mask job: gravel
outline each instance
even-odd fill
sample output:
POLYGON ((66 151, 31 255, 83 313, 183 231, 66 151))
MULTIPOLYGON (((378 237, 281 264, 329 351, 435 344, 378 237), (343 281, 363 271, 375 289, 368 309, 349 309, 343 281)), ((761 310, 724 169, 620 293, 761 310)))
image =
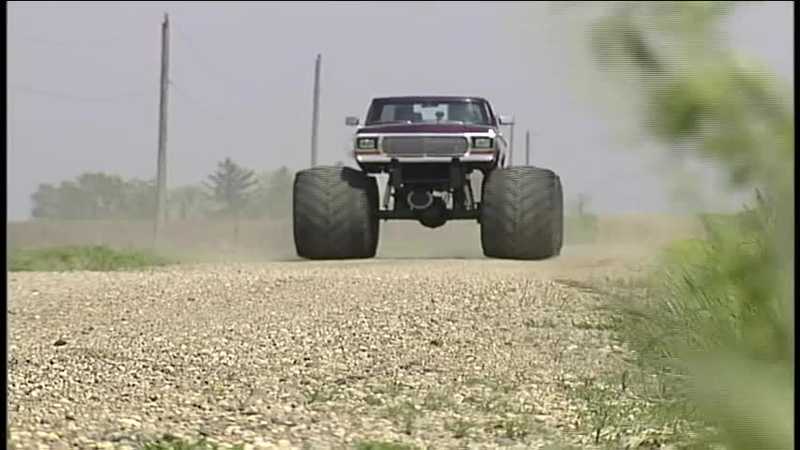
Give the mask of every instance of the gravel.
POLYGON ((486 260, 375 260, 347 262, 282 262, 177 267, 138 272, 10 273, 9 409, 11 441, 15 448, 134 448, 166 434, 188 439, 204 438, 221 444, 245 444, 248 449, 285 448, 339 449, 367 440, 400 441, 426 448, 538 448, 557 442, 586 443, 580 403, 570 396, 570 383, 611 370, 625 355, 602 326, 596 299, 565 282, 616 269, 622 260, 567 254, 553 261, 537 262, 486 260))

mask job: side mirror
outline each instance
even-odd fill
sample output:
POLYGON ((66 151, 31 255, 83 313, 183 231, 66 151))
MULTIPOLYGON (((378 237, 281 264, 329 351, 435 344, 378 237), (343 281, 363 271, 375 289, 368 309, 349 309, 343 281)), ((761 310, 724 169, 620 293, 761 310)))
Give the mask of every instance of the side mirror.
POLYGON ((347 118, 346 116, 345 124, 348 126, 356 126, 359 124, 359 120, 357 117, 349 116, 347 118))
POLYGON ((499 121, 500 125, 514 125, 514 119, 513 115, 500 115, 499 117, 499 121))

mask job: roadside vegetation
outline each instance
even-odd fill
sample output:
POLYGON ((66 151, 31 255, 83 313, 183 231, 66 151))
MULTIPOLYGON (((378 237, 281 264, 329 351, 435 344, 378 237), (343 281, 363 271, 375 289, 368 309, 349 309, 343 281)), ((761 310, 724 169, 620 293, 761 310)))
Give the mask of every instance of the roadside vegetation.
MULTIPOLYGON (((140 450, 221 450, 224 448, 230 450, 240 450, 244 449, 244 445, 228 446, 223 447, 205 440, 191 441, 167 438, 147 443, 142 446, 140 450)), ((350 448, 357 450, 417 450, 417 447, 410 445, 392 442, 380 441, 359 441, 350 448)))
POLYGON ((789 91, 760 66, 728 51, 717 37, 717 24, 735 5, 721 2, 617 3, 593 28, 591 37, 600 64, 629 87, 635 86, 642 97, 643 130, 682 157, 702 157, 726 172, 731 190, 749 190, 756 195, 740 214, 704 216, 705 238, 676 242, 666 249, 655 271, 640 280, 605 280, 592 288, 609 300, 615 334, 635 353, 635 361, 615 379, 587 383, 575 394, 586 399, 594 412, 588 421, 596 434, 595 443, 626 446, 677 444, 682 448, 793 449, 794 309, 793 275, 794 243, 793 144, 794 122, 789 91), (649 436, 623 442, 610 430, 635 426, 649 431, 649 436), (636 414, 635 425, 625 418, 632 407, 636 414))
POLYGON ((363 441, 355 444, 354 449, 357 450, 417 450, 417 447, 409 445, 391 442, 375 441, 363 441))
POLYGON ((166 437, 158 440, 146 443, 142 446, 140 450, 221 450, 225 448, 229 450, 243 450, 243 445, 230 446, 224 447, 206 440, 202 440, 191 441, 168 437, 166 437))
POLYGON ((66 246, 36 249, 15 249, 10 252, 8 264, 8 270, 13 272, 18 271, 107 271, 139 269, 170 264, 174 264, 176 262, 146 250, 121 250, 103 246, 66 246))

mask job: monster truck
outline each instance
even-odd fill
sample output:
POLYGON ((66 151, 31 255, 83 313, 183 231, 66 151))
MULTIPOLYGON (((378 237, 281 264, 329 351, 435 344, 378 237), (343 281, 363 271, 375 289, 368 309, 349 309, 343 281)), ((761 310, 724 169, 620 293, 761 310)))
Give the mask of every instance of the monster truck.
MULTIPOLYGON (((562 245, 563 223, 563 196, 560 177, 550 169, 511 165, 507 157, 508 144, 500 128, 514 121, 508 116, 496 116, 488 100, 476 97, 417 96, 373 98, 362 127, 358 127, 353 140, 353 155, 360 170, 348 167, 315 167, 296 173, 293 188, 293 228, 297 255, 307 259, 371 258, 377 253, 380 219, 417 220, 425 227, 436 228, 450 220, 476 220, 479 224, 483 252, 487 257, 530 260, 544 259, 559 255, 562 245), (483 174, 480 200, 475 199, 471 179, 475 170, 483 174), (379 199, 377 177, 381 174, 389 174, 383 198, 379 199)), ((347 126, 359 126, 359 118, 347 117, 347 126)))

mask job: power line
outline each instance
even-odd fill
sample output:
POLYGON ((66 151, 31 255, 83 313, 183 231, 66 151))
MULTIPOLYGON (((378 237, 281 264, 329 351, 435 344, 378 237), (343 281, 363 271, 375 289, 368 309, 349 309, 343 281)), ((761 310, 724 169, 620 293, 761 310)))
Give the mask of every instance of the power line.
POLYGON ((75 48, 85 48, 88 46, 94 46, 99 45, 103 47, 120 42, 128 36, 119 35, 109 36, 105 36, 101 38, 76 41, 57 40, 44 37, 27 35, 18 35, 10 34, 8 37, 10 42, 19 41, 41 46, 49 47, 64 48, 68 47, 75 48))
POLYGON ((68 93, 45 89, 34 88, 34 87, 14 83, 9 85, 10 89, 19 92, 60 100, 75 102, 98 103, 120 103, 135 98, 139 98, 151 95, 152 89, 133 91, 115 96, 105 97, 95 97, 81 96, 68 93))
MULTIPOLYGON (((223 70, 219 70, 219 65, 204 57, 202 52, 198 50, 199 47, 194 44, 189 36, 178 28, 176 27, 172 29, 176 32, 177 41, 185 43, 187 51, 182 54, 189 54, 191 59, 198 65, 203 67, 202 72, 209 76, 213 79, 224 84, 226 86, 236 86, 239 91, 245 90, 251 93, 262 91, 257 87, 261 84, 254 82, 244 82, 240 79, 223 70)), ((236 99, 237 103, 249 104, 253 104, 253 95, 232 94, 229 89, 225 96, 230 99, 232 97, 236 99)))
POLYGON ((174 80, 169 80, 169 84, 174 90, 178 95, 190 103, 204 110, 213 115, 215 119, 220 120, 225 120, 225 117, 219 114, 218 109, 208 105, 208 104, 198 100, 192 95, 190 95, 186 89, 180 86, 175 84, 174 80))
POLYGON ((201 52, 199 52, 192 42, 192 39, 178 28, 174 28, 179 39, 185 43, 189 51, 188 53, 192 55, 194 60, 206 68, 207 73, 212 73, 214 78, 215 76, 218 81, 235 85, 242 85, 241 81, 217 69, 216 65, 212 64, 208 60, 201 56, 201 52))

